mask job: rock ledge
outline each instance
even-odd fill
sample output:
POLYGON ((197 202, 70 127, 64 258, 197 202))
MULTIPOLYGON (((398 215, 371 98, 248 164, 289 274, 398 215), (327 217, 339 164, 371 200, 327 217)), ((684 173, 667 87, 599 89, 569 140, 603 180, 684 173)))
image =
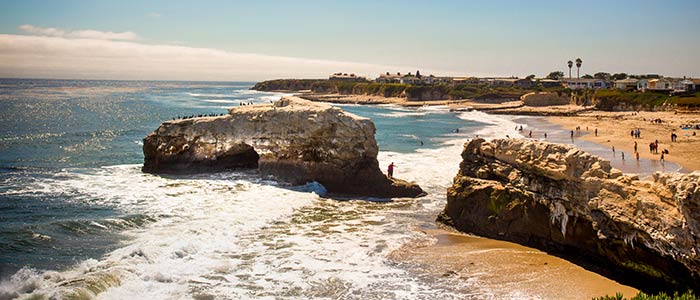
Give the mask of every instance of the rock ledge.
POLYGON ((262 175, 270 175, 280 181, 296 184, 316 181, 322 184, 330 193, 378 197, 414 197, 424 194, 418 185, 397 179, 389 179, 380 172, 377 159, 378 149, 374 136, 375 128, 371 120, 345 112, 328 104, 316 103, 295 97, 284 97, 270 105, 254 105, 230 108, 228 115, 167 121, 144 139, 144 160, 143 173, 187 173, 212 172, 240 168, 258 168, 262 175))
POLYGON ((512 241, 563 255, 568 258, 595 266, 626 283, 646 291, 700 289, 700 171, 689 174, 654 174, 653 181, 640 181, 637 177, 625 175, 610 166, 610 162, 567 145, 512 139, 497 139, 490 142, 476 138, 465 145, 459 172, 447 194, 447 204, 437 220, 459 230, 483 236, 512 241))

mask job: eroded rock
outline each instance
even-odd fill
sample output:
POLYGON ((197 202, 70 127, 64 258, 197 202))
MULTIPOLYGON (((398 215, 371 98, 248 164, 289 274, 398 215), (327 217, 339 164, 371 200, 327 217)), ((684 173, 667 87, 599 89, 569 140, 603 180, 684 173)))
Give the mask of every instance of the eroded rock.
POLYGON ((700 289, 700 171, 689 174, 654 174, 653 181, 641 181, 635 176, 628 176, 611 167, 610 162, 570 146, 514 139, 497 139, 489 142, 476 138, 465 145, 459 172, 447 194, 447 204, 438 220, 459 230, 483 236, 512 241, 560 254, 577 261, 588 263, 611 272, 616 278, 643 290, 665 289, 670 290, 700 289))
POLYGON ((143 171, 150 173, 190 173, 218 171, 239 168, 258 168, 263 175, 271 175, 280 181, 298 184, 315 181, 324 185, 329 192, 342 194, 381 197, 415 197, 424 193, 418 185, 396 179, 389 179, 380 172, 377 159, 378 149, 374 136, 376 128, 370 119, 357 116, 327 104, 313 102, 294 97, 285 97, 269 105, 254 105, 230 108, 228 115, 167 121, 145 138, 143 150, 145 157, 143 171))

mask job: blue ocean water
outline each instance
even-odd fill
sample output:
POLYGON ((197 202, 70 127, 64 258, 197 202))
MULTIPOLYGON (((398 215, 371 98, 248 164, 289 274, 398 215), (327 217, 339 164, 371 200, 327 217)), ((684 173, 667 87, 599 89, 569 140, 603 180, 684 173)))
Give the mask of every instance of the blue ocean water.
MULTIPOLYGON (((463 142, 472 137, 518 137, 517 126, 550 131, 552 141, 564 135, 561 130, 529 118, 494 116, 478 112, 451 112, 445 107, 404 108, 390 105, 370 106, 338 105, 347 111, 372 119, 376 125, 380 167, 396 162, 395 176, 419 183, 429 194, 424 198, 374 202, 363 199, 340 201, 320 197, 322 189, 314 184, 298 187, 284 187, 260 177, 254 170, 168 177, 141 173, 143 138, 166 120, 181 116, 225 113, 227 108, 245 103, 270 103, 284 94, 252 91, 250 82, 193 82, 0 79, 0 299, 19 297, 38 299, 262 299, 426 299, 439 295, 444 299, 485 298, 502 299, 532 299, 516 285, 503 290, 498 265, 484 265, 466 274, 469 280, 431 275, 430 266, 410 264, 392 259, 408 243, 424 243, 431 238, 422 233, 421 228, 435 228, 434 218, 445 205, 445 192, 458 169, 463 142)), ((509 256, 512 249, 489 249, 509 256)))
POLYGON ((131 81, 40 80, 2 79, 0 83, 0 197, 0 277, 7 277, 23 266, 50 269, 65 267, 114 249, 121 238, 118 233, 124 229, 141 226, 152 220, 153 216, 138 214, 125 214, 108 205, 94 205, 95 201, 85 201, 81 190, 28 190, 33 184, 44 184, 48 181, 71 180, 75 174, 89 173, 106 166, 143 163, 142 139, 163 121, 179 116, 217 113, 225 113, 227 107, 249 102, 260 103, 280 98, 278 94, 248 91, 252 83, 131 81))
MULTIPOLYGON (((279 201, 292 208, 302 205, 315 207, 287 220, 293 228, 298 220, 317 214, 318 205, 329 206, 325 202, 309 204, 307 195, 274 188, 274 184, 262 182, 254 171, 163 178, 139 172, 143 160, 142 139, 162 122, 180 116, 225 113, 227 108, 245 103, 266 103, 278 99, 282 94, 251 91, 252 82, 233 82, 101 81, 2 79, 0 83, 0 281, 8 282, 9 294, 26 288, 23 283, 38 280, 37 286, 63 285, 45 278, 53 271, 67 272, 96 260, 107 269, 119 264, 143 266, 128 259, 111 257, 131 247, 141 247, 135 252, 141 255, 152 248, 143 245, 166 237, 156 232, 169 226, 182 226, 178 233, 199 232, 193 236, 178 237, 169 247, 186 240, 200 238, 199 225, 185 225, 200 218, 215 219, 209 210, 213 204, 241 209, 235 205, 216 202, 240 198, 245 201, 268 198, 276 194, 279 201)), ((376 138, 382 152, 381 163, 395 159, 399 165, 397 173, 406 178, 428 174, 424 171, 414 171, 404 160, 418 161, 425 159, 423 168, 430 169, 440 154, 416 155, 422 151, 436 151, 485 127, 486 123, 463 117, 444 108, 407 109, 393 106, 368 106, 341 105, 345 110, 374 119, 377 130, 376 138)), ((243 232, 258 223, 247 218, 263 220, 276 216, 278 210, 256 205, 247 211, 228 211, 224 223, 229 222, 213 240, 219 240, 240 225, 243 232)), ((440 182, 436 198, 426 198, 420 208, 429 207, 430 212, 422 214, 408 208, 427 224, 431 224, 435 213, 443 203, 440 197, 456 168, 456 162, 452 168, 441 168, 439 174, 426 177, 440 182)), ((242 240, 258 241, 259 237, 238 236, 230 242, 236 244, 242 240)), ((392 230, 392 239, 400 240, 411 234, 392 230)), ((300 228, 301 232, 286 233, 294 240, 309 234, 300 228)), ((357 211, 377 208, 351 202, 357 211)), ((367 243, 388 243, 369 235, 367 243)), ((453 152, 458 155, 458 142, 450 145, 453 152)), ((390 222, 393 226, 403 227, 397 219, 390 222)), ((401 222, 417 222, 413 216, 401 222)), ((451 160, 457 162, 460 156, 453 154, 451 160)), ((223 223, 203 226, 209 229, 223 223)), ((385 244, 378 249, 390 250, 385 244)), ((315 190, 313 186, 299 191, 315 190)), ((165 252, 160 245, 152 247, 165 252)), ((59 289, 47 289, 57 294, 59 289)), ((321 220, 318 226, 328 223, 321 220)), ((340 243, 348 242, 342 237, 340 243)))

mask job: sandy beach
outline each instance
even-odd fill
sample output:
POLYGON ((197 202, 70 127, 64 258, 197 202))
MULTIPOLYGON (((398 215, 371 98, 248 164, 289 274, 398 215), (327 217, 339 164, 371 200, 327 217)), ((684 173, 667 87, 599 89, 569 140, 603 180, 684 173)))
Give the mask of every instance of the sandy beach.
MULTIPOLYGON (((485 286, 485 290, 502 291, 503 294, 489 295, 498 298, 507 298, 514 299, 524 295, 514 295, 511 291, 518 290, 527 295, 545 299, 589 299, 620 292, 629 297, 637 294, 638 290, 609 279, 563 259, 548 254, 539 250, 508 242, 478 237, 438 228, 421 230, 434 239, 434 243, 410 243, 393 253, 396 259, 410 261, 422 266, 435 276, 452 277, 462 280, 476 281, 485 286)), ((473 295, 479 298, 488 298, 487 295, 473 295)))
POLYGON ((579 125, 583 134, 580 138, 600 144, 626 153, 630 159, 633 158, 634 148, 634 141, 638 143, 637 150, 641 157, 655 160, 659 160, 663 149, 669 150, 669 154, 665 154, 665 160, 677 163, 689 171, 700 170, 700 130, 682 130, 679 125, 686 124, 700 124, 700 113, 648 112, 633 113, 629 112, 610 112, 592 111, 569 117, 549 117, 548 121, 560 125, 569 130, 574 130, 579 125), (649 144, 657 140, 659 144, 659 154, 650 153, 649 144), (638 128, 641 132, 641 138, 635 138, 630 135, 630 131, 638 128), (671 132, 678 134, 677 142, 671 142, 671 132), (663 123, 652 123, 653 119, 661 119, 663 123), (595 129, 599 130, 596 137, 595 129))

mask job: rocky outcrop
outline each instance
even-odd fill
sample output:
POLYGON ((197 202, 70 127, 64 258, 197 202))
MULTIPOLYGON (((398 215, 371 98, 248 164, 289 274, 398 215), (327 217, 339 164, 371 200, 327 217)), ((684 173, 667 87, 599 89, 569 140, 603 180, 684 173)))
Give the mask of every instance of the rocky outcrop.
POLYGON ((389 179, 380 172, 377 159, 378 149, 374 136, 375 128, 371 120, 348 113, 327 104, 313 102, 294 97, 285 97, 270 105, 256 105, 231 108, 228 115, 167 121, 144 139, 144 173, 188 173, 218 171, 239 168, 258 168, 262 175, 270 175, 280 181, 298 184, 314 181, 321 183, 330 193, 382 197, 414 197, 424 193, 417 185, 396 179, 389 179))
POLYGON ((465 145, 459 172, 447 194, 447 205, 437 220, 462 231, 493 238, 512 241, 560 254, 575 261, 587 263, 626 283, 644 290, 683 290, 687 288, 700 289, 700 171, 689 174, 655 174, 652 181, 641 181, 634 176, 628 176, 611 167, 610 162, 570 146, 514 139, 499 139, 489 142, 476 138, 465 145))
POLYGON ((536 107, 545 106, 566 105, 571 104, 571 97, 564 93, 536 92, 532 92, 521 96, 520 100, 523 101, 524 105, 536 107))

